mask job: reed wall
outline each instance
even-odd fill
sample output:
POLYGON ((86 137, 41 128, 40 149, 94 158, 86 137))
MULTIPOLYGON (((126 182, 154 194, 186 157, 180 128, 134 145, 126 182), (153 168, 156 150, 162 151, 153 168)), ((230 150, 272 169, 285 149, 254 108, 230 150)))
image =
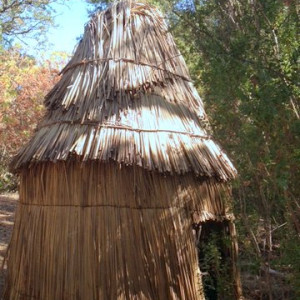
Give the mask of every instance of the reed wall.
POLYGON ((138 167, 126 167, 113 163, 102 164, 98 162, 83 163, 78 162, 40 164, 21 172, 20 202, 9 252, 7 285, 4 296, 5 300, 41 299, 45 300, 62 299, 109 299, 179 299, 184 300, 203 299, 201 282, 194 237, 192 231, 193 218, 196 214, 199 220, 230 218, 230 214, 226 210, 226 187, 212 180, 202 181, 193 175, 177 176, 167 176, 154 172, 150 172, 138 167))

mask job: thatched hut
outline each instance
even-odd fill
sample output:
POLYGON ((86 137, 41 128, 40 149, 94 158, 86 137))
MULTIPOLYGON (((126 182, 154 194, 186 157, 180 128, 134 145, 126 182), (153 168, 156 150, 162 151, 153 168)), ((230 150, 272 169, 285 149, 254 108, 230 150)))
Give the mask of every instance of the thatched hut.
MULTIPOLYGON (((96 14, 86 26, 84 35, 70 61, 62 72, 62 77, 44 100, 47 111, 34 136, 13 160, 12 167, 20 176, 20 201, 8 257, 8 275, 4 296, 4 300, 31 299, 51 300, 76 299, 86 300, 145 299, 159 300, 172 299, 204 299, 192 223, 202 224, 208 221, 227 222, 230 234, 234 234, 233 216, 230 210, 230 188, 227 182, 235 177, 236 171, 229 160, 207 131, 208 124, 201 100, 191 81, 187 68, 161 15, 156 9, 145 4, 123 2, 112 5, 107 11, 96 14)), ((233 263, 232 271, 235 284, 238 277, 233 263)), ((236 249, 231 246, 231 258, 235 257, 236 249)))

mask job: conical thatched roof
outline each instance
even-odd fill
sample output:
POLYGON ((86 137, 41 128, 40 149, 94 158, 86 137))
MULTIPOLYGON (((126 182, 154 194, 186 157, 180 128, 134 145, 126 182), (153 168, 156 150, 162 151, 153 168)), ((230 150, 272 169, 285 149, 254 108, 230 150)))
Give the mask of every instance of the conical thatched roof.
POLYGON ((47 111, 43 121, 39 126, 33 138, 20 152, 15 158, 12 164, 13 170, 18 170, 26 165, 49 161, 55 162, 76 159, 84 161, 93 160, 107 161, 112 160, 129 165, 137 165, 150 170, 156 170, 163 173, 178 174, 193 172, 198 176, 213 177, 225 181, 234 177, 236 172, 229 160, 205 129, 207 121, 202 102, 191 80, 184 60, 177 48, 160 13, 152 7, 145 4, 124 2, 112 5, 107 11, 96 14, 86 26, 84 35, 77 48, 73 57, 63 70, 61 79, 47 96, 45 100, 47 111))

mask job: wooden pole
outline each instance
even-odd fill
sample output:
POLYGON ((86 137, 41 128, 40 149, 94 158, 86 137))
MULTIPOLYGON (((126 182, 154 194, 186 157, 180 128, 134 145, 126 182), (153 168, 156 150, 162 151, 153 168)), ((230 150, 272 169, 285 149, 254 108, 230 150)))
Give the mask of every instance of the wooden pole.
POLYGON ((242 295, 242 288, 240 275, 240 271, 238 267, 238 246, 236 230, 234 222, 231 219, 228 223, 228 226, 231 243, 231 247, 230 252, 232 268, 232 274, 234 289, 235 299, 240 300, 244 299, 242 295))

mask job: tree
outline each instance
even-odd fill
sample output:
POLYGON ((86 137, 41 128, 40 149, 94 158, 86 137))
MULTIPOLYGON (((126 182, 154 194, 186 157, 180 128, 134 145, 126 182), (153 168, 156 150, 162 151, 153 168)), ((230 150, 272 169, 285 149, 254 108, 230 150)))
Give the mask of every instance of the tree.
POLYGON ((58 78, 58 67, 56 63, 52 61, 46 61, 43 65, 39 65, 33 58, 23 55, 20 50, 16 48, 11 48, 13 49, 0 51, 0 138, 1 142, 0 147, 0 190, 14 186, 14 182, 8 171, 8 164, 11 158, 16 152, 29 138, 35 128, 38 121, 42 116, 44 112, 44 108, 42 102, 45 95, 55 83, 58 78))
POLYGON ((43 113, 43 107, 41 102, 45 94, 54 83, 56 71, 53 66, 52 62, 47 61, 43 65, 39 65, 34 59, 23 54, 21 49, 12 48, 12 42, 23 37, 31 37, 40 40, 44 35, 48 26, 53 25, 53 18, 55 11, 52 4, 57 3, 65 4, 65 0, 2 0, 0 3, 0 137, 1 141, 0 150, 0 190, 16 185, 12 176, 8 171, 8 163, 11 157, 15 152, 28 138, 34 128, 36 123, 43 113))
POLYGON ((45 32, 48 26, 53 25, 53 18, 55 11, 52 5, 54 3, 64 3, 64 0, 2 0, 0 3, 0 42, 6 44, 10 44, 13 39, 29 36, 36 38, 40 38, 41 33, 45 32))

